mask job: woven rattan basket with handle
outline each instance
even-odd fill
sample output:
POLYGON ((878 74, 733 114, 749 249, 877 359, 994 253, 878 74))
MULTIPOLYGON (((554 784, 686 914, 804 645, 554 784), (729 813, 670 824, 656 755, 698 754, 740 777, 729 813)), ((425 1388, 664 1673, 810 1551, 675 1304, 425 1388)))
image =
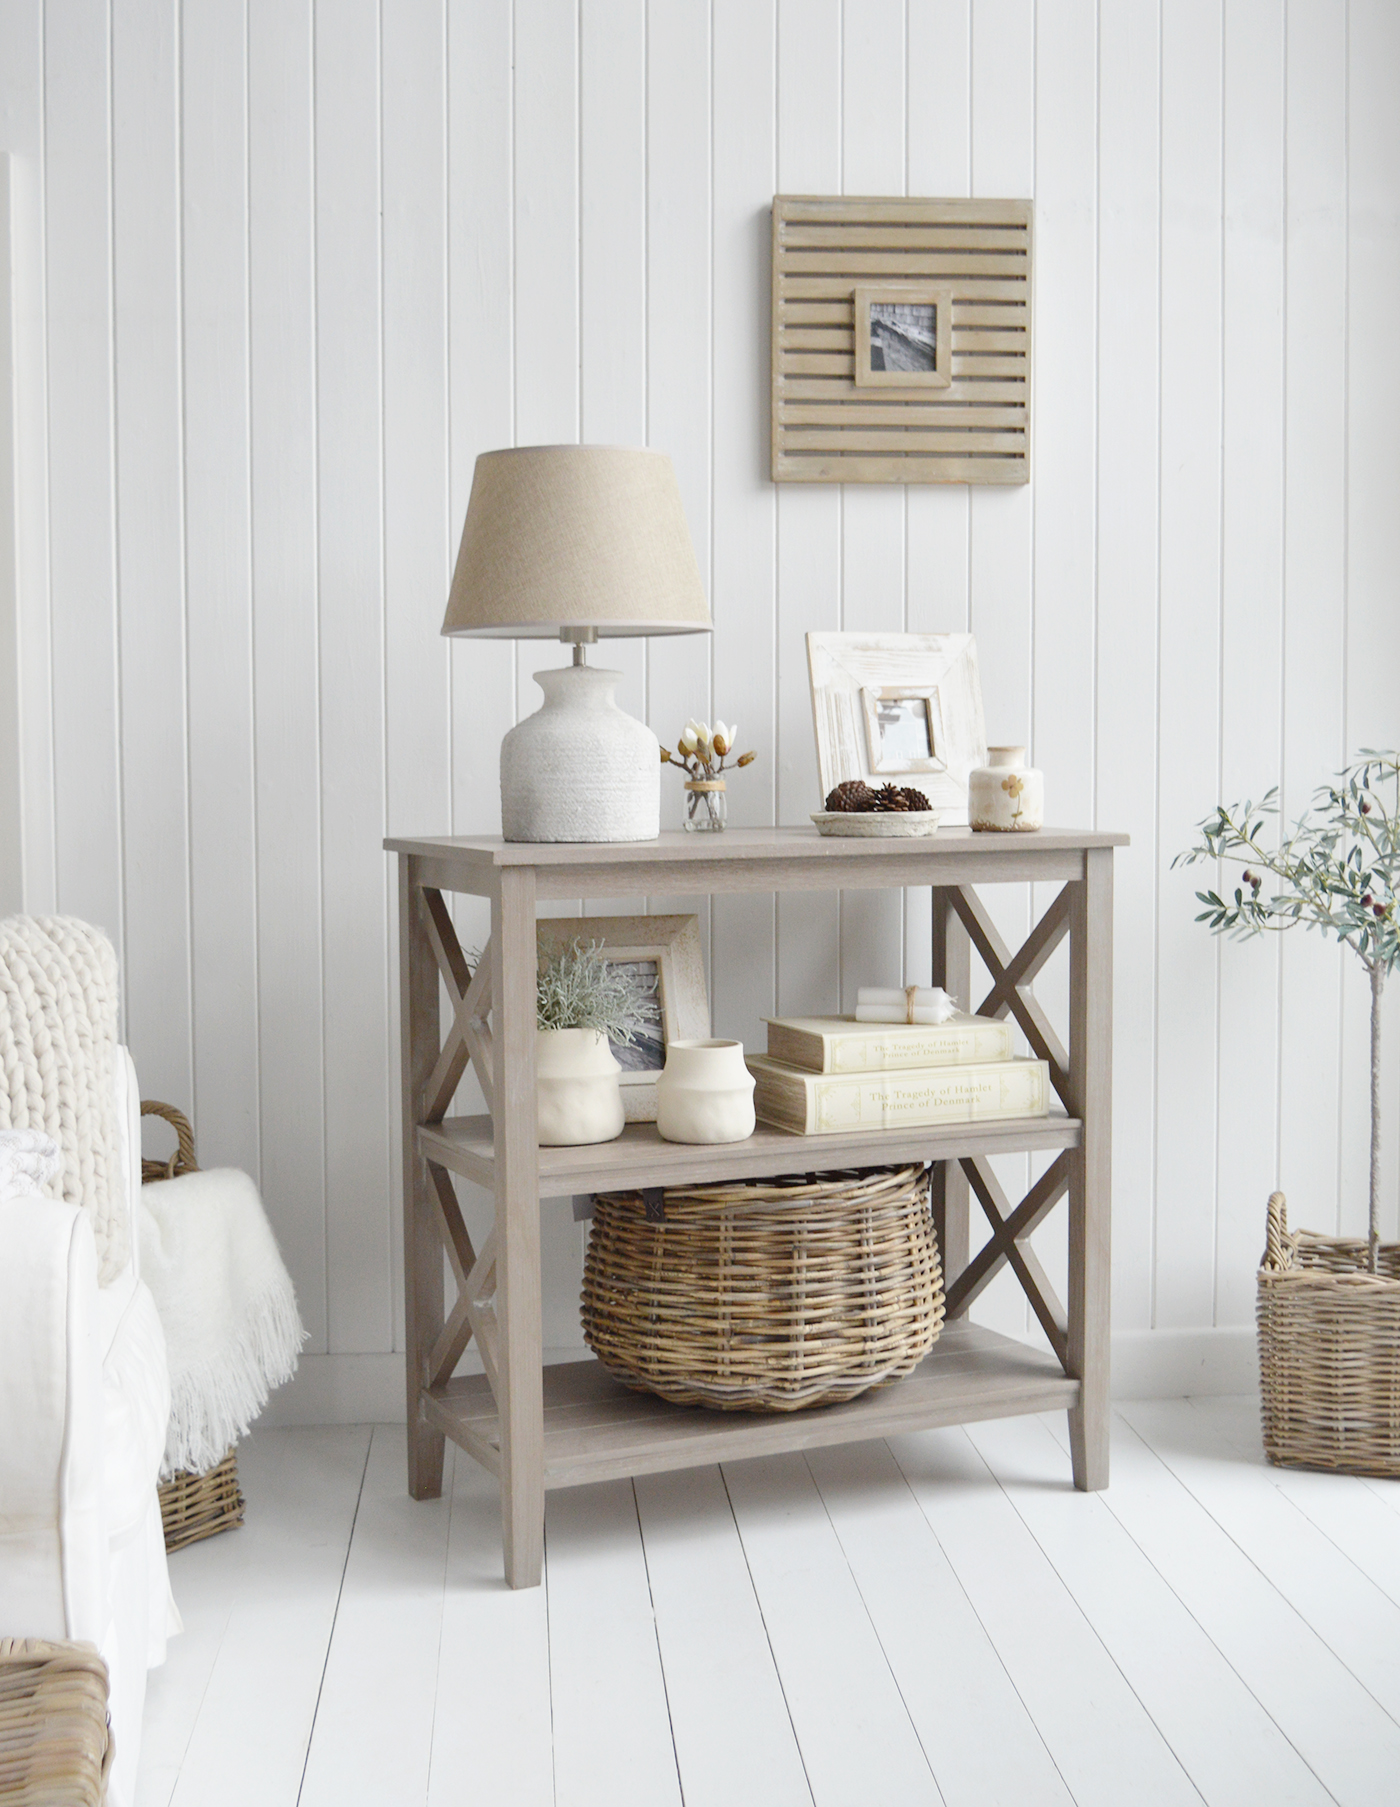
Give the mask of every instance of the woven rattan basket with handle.
POLYGON ((1287 1228, 1285 1196, 1277 1191, 1269 1198, 1266 1251, 1258 1275, 1257 1310, 1264 1448, 1274 1463, 1400 1477, 1400 1244, 1381 1244, 1378 1275, 1369 1273, 1367 1241, 1329 1238, 1287 1228))
MULTIPOLYGON (((201 1474, 179 1469, 158 1487, 165 1545, 168 1553, 243 1524, 245 1501, 238 1484, 235 1452, 231 1447, 215 1466, 201 1474)), ((141 1116, 155 1115, 169 1123, 176 1133, 177 1148, 167 1161, 142 1158, 142 1184, 159 1182, 198 1171, 193 1133, 187 1118, 174 1106, 157 1101, 142 1100, 141 1116)))
POLYGON ((945 1314, 940 1264, 930 1213, 928 1175, 923 1167, 818 1175, 791 1181, 666 1190, 659 1218, 637 1193, 601 1194, 595 1202, 581 1299, 584 1339, 608 1369, 627 1385, 679 1402, 730 1410, 783 1411, 843 1401, 908 1375, 936 1341, 945 1314))
POLYGON ((0 1802, 10 1807, 99 1807, 106 1797, 106 1785, 114 1753, 108 1718, 108 1676, 105 1663, 92 1644, 0 1637, 0 1802))

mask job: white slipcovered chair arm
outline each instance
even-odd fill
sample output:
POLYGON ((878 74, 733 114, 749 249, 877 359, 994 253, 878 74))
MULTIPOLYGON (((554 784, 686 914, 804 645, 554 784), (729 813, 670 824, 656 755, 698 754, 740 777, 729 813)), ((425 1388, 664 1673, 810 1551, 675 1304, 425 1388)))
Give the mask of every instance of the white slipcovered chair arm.
POLYGON ((103 1414, 96 1250, 89 1222, 81 1209, 37 1196, 22 1196, 0 1203, 0 1602, 4 1607, 0 1633, 54 1638, 84 1637, 100 1643, 106 1624, 106 1536, 101 1494, 103 1474, 103 1414))

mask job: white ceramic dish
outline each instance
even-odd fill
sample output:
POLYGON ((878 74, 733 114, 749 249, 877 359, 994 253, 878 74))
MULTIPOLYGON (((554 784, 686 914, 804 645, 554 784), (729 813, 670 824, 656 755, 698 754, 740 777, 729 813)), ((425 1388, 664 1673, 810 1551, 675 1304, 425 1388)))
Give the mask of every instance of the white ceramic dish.
POLYGON ((939 809, 926 811, 890 812, 814 812, 811 818, 822 836, 870 838, 929 836, 937 829, 942 813, 939 809))

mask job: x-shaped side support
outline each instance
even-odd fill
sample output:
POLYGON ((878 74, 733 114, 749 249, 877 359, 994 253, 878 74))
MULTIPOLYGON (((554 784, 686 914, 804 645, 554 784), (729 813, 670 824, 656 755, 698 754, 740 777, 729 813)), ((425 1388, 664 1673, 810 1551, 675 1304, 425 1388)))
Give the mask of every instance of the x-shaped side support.
MULTIPOLYGON (((487 1018, 491 1005, 490 960, 484 952, 472 975, 448 909, 439 889, 423 888, 428 939, 452 1009, 453 1022, 425 1088, 424 1122, 441 1121, 470 1061, 474 1064, 489 1111, 491 1107, 493 1070, 491 1032, 487 1018)), ((495 1232, 488 1236, 479 1254, 475 1251, 462 1218, 451 1176, 446 1169, 429 1161, 440 1233, 457 1286, 457 1297, 428 1358, 427 1385, 436 1386, 449 1379, 472 1337, 476 1338, 484 1370, 493 1393, 498 1395, 499 1328, 490 1300, 495 1290, 495 1232)))
POLYGON ((1067 1190, 1070 1183, 1070 1150, 1063 1151, 1013 1211, 985 1157, 966 1157, 959 1162, 992 1227, 993 1235, 947 1289, 946 1312, 950 1320, 966 1311, 1004 1264, 1011 1264, 1060 1362, 1068 1368, 1068 1319, 1027 1239, 1067 1190))
POLYGON ((950 901, 993 979, 992 989, 976 1010, 978 1015, 999 1018, 1013 1014, 1036 1056, 1048 1062, 1051 1079, 1062 1102, 1070 1109, 1069 1057, 1049 1020, 1029 988, 1070 927, 1071 887, 1064 887, 1013 957, 975 892, 968 888, 950 888, 950 901))
POLYGON ((497 1384, 499 1335, 495 1309, 488 1303, 495 1289, 495 1231, 488 1235, 479 1254, 474 1249, 462 1218, 452 1181, 447 1170, 432 1162, 428 1163, 442 1236, 457 1287, 457 1299, 429 1356, 427 1384, 435 1387, 450 1378, 469 1341, 475 1334, 485 1373, 493 1393, 499 1397, 497 1384))
POLYGON ((474 1066, 489 1112, 492 1108, 493 1070, 491 1032, 487 1019, 491 1006, 489 946, 479 958, 475 976, 470 971, 441 891, 424 887, 423 895, 426 907, 428 938, 453 1011, 453 1023, 425 1089, 424 1122, 440 1122, 461 1080, 469 1059, 474 1066))

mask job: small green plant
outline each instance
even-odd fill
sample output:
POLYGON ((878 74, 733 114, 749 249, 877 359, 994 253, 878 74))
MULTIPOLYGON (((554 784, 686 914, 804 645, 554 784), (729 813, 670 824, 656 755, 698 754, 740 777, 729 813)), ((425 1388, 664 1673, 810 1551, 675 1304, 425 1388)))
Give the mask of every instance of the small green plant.
POLYGON ((1262 841, 1266 818, 1278 815, 1276 788, 1260 802, 1222 806, 1199 824, 1201 841, 1175 858, 1172 866, 1226 858, 1244 865, 1231 900, 1212 890, 1195 894, 1205 908, 1195 919, 1235 939, 1303 924, 1335 937, 1356 955, 1368 974, 1371 992, 1371 1097, 1369 1266, 1373 1274, 1378 1268, 1380 1184, 1380 1054, 1381 1000, 1385 979, 1400 963, 1396 899, 1400 881, 1400 753, 1363 749, 1360 758, 1314 794, 1314 814, 1303 816, 1271 852, 1262 841), (1261 896, 1267 875, 1279 884, 1269 897, 1261 896))
POLYGON ((540 962, 537 983, 537 1027, 543 1031, 576 1028, 597 1030, 613 1042, 630 1046, 636 1037, 640 1009, 644 1001, 644 986, 626 964, 609 961, 601 944, 584 945, 576 938, 570 945, 540 962))

